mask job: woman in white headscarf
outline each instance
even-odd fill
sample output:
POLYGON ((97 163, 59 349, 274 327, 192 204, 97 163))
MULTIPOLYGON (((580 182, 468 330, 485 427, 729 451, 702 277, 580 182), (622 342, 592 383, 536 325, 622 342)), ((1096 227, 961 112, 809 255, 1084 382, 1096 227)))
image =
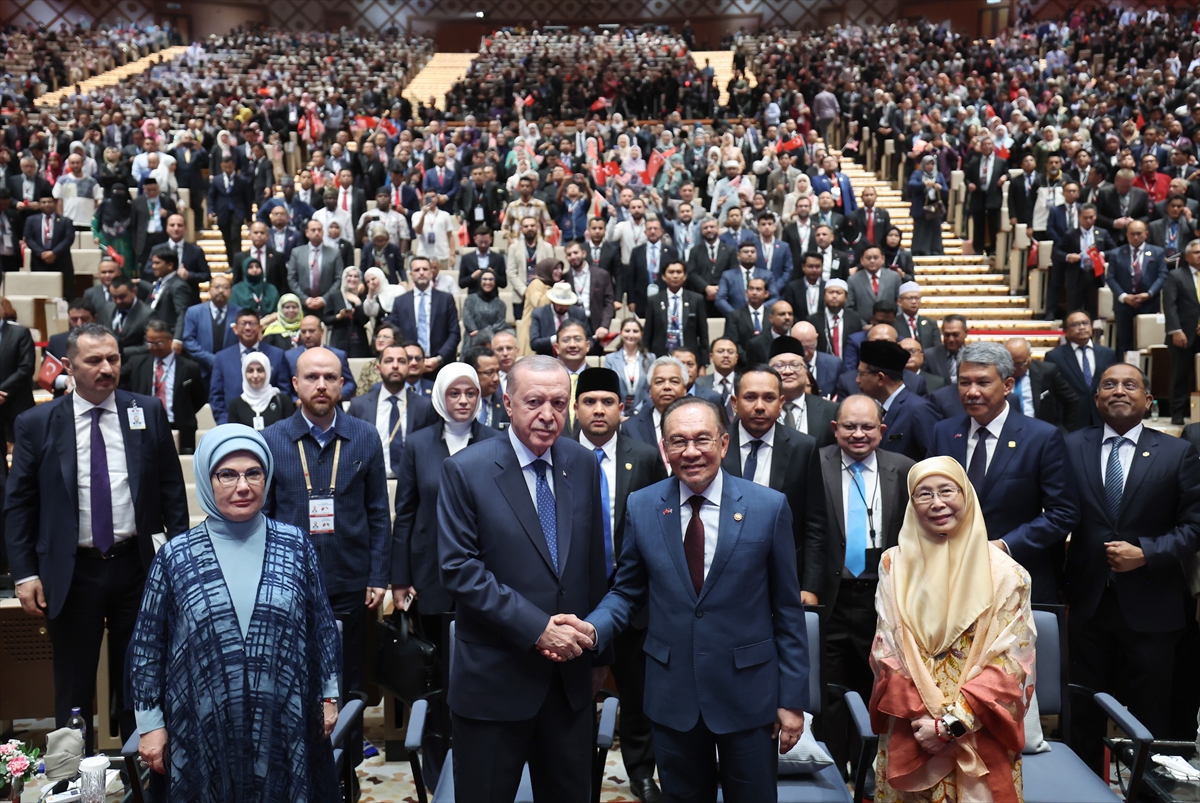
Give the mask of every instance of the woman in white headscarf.
POLYGON ((294 412, 294 406, 271 382, 272 370, 268 356, 260 352, 249 352, 242 357, 242 394, 229 404, 229 423, 246 425, 256 430, 261 430, 285 418, 294 412))
POLYGON ((797 202, 802 198, 807 197, 810 201, 810 213, 817 208, 817 198, 812 190, 809 176, 803 173, 797 176, 793 190, 784 197, 782 216, 785 221, 790 221, 794 215, 797 202))
POLYGON ((86 177, 94 177, 98 170, 97 162, 91 157, 87 155, 82 141, 74 141, 70 143, 68 150, 68 155, 75 154, 79 154, 83 161, 82 168, 82 174, 86 177))
POLYGON ((884 552, 879 562, 876 601, 878 623, 870 660, 876 678, 870 704, 873 729, 879 734, 876 803, 918 803, 952 801, 959 803, 1016 803, 1023 799, 1021 752, 1025 744, 1024 719, 1033 691, 1035 630, 1030 605, 1030 575, 1003 550, 989 545, 987 529, 975 492, 959 462, 949 457, 934 457, 914 465, 907 476, 910 501, 896 546, 884 552))
POLYGON ((364 281, 366 292, 362 300, 362 312, 370 320, 371 338, 390 313, 395 299, 406 292, 407 288, 402 285, 394 285, 389 282, 383 270, 377 267, 370 267, 365 270, 364 281))
POLYGON ((370 357, 370 344, 365 329, 369 319, 364 310, 364 289, 360 271, 357 267, 349 266, 342 271, 340 291, 333 291, 325 295, 324 321, 329 330, 328 344, 345 352, 348 358, 370 357))

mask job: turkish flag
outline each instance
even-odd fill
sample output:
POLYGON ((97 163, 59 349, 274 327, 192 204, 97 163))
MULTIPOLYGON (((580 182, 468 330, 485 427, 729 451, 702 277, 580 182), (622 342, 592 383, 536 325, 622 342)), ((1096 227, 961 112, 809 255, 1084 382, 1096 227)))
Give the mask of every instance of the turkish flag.
POLYGON ((781 152, 789 152, 800 148, 804 145, 802 137, 795 136, 780 144, 777 150, 781 152))
POLYGON ((616 177, 621 173, 620 166, 617 162, 609 162, 604 164, 604 171, 607 177, 616 177))
POLYGON ((1095 278, 1099 279, 1104 276, 1106 268, 1103 257, 1096 246, 1092 245, 1088 250, 1087 254, 1092 263, 1093 273, 1095 278))

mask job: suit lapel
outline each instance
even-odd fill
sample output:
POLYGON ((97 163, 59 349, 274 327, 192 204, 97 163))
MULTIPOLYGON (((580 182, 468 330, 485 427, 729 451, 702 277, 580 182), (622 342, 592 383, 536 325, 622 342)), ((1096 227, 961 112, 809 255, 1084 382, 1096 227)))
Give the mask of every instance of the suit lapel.
POLYGON ((554 568, 537 513, 529 494, 523 472, 518 463, 515 453, 510 444, 495 464, 500 470, 494 479, 503 497, 508 503, 530 539, 553 574, 554 568))
MULTIPOLYGON (((614 516, 614 527, 624 519, 626 500, 630 492, 630 487, 632 480, 633 458, 628 447, 628 443, 625 437, 618 435, 616 446, 616 464, 614 472, 616 481, 615 497, 610 497, 614 516)), ((614 550, 617 546, 614 542, 614 550)))
MULTIPOLYGON (((845 532, 845 513, 844 506, 841 502, 842 476, 841 453, 840 449, 832 449, 822 454, 821 459, 822 474, 825 487, 831 492, 834 520, 837 524, 838 534, 844 538, 845 532)), ((887 510, 883 514, 883 521, 887 521, 887 510)))
MULTIPOLYGON (((885 464, 884 460, 880 460, 880 455, 888 454, 878 450, 876 454, 880 485, 881 525, 879 531, 885 540, 882 547, 889 548, 896 542, 886 543, 886 534, 889 530, 889 523, 896 511, 892 510, 892 500, 899 496, 898 492, 906 482, 907 476, 901 476, 894 465, 885 464)), ((837 505, 839 516, 841 515, 841 506, 837 505)))
POLYGON ((73 395, 66 395, 58 402, 57 419, 54 429, 58 449, 64 484, 68 497, 66 501, 74 511, 78 509, 77 464, 77 449, 73 399, 73 395))
MULTIPOLYGON (((1074 348, 1069 344, 1059 347, 1064 349, 1063 353, 1064 357, 1063 361, 1066 371, 1071 375, 1073 384, 1078 388, 1087 388, 1087 385, 1082 374, 1074 348)), ((1090 395, 1090 389, 1088 389, 1085 395, 1090 395)), ((1097 358, 1097 367, 1099 367, 1099 362, 1097 358)))
POLYGON ((1105 517, 1109 519, 1107 503, 1100 471, 1101 447, 1103 432, 1103 427, 1090 427, 1084 435, 1085 448, 1083 465, 1081 469, 1083 474, 1083 488, 1093 496, 1096 508, 1105 511, 1105 517))
POLYGON ((679 508, 680 486, 678 480, 672 479, 660 501, 660 508, 652 513, 659 519, 667 551, 685 589, 687 594, 694 600, 698 599, 687 564, 683 546, 683 533, 681 527, 681 517, 679 508))
POLYGON ((565 450, 552 447, 554 479, 557 534, 558 558, 560 573, 565 569, 569 555, 571 543, 573 514, 572 494, 573 480, 572 472, 567 471, 565 450))
MULTIPOLYGON (((140 479, 141 462, 140 455, 145 429, 137 430, 132 430, 129 425, 129 417, 128 410, 132 407, 134 400, 128 397, 121 399, 122 394, 118 393, 116 398, 117 406, 117 413, 123 436, 128 476, 132 500, 137 504, 140 479)), ((149 415, 148 410, 143 410, 143 419, 148 425, 149 415)))
MULTIPOLYGON (((1136 447, 1122 495, 1122 500, 1131 500, 1136 498, 1140 486, 1158 458, 1158 446, 1161 435, 1145 426, 1136 447)), ((1121 512, 1122 520, 1126 511, 1130 506, 1123 502, 1121 512)))
POLYGON ((1008 463, 1021 444, 1021 434, 1023 430, 1023 415, 1010 408, 1007 419, 998 439, 992 459, 987 471, 983 487, 983 492, 979 495, 984 498, 990 491, 996 480, 1004 471, 1008 463))
MULTIPOLYGON (((786 432, 786 428, 776 424, 774 441, 772 447, 772 464, 769 479, 769 487, 773 489, 784 489, 785 475, 793 457, 794 450, 786 432)), ((806 415, 811 415, 811 406, 809 403, 806 407, 806 415)), ((813 429, 809 420, 809 431, 813 429)))
MULTIPOLYGON (((970 424, 971 420, 968 415, 963 414, 957 420, 958 425, 955 427, 955 431, 950 444, 949 455, 959 462, 959 464, 965 468, 967 463, 966 459, 967 443, 970 431, 970 424)), ((900 394, 902 399, 904 394, 900 394)))
POLYGON ((734 546, 738 540, 747 511, 740 492, 734 489, 727 480, 723 485, 720 512, 718 539, 712 562, 698 599, 701 603, 718 580, 720 575, 730 559, 734 546))

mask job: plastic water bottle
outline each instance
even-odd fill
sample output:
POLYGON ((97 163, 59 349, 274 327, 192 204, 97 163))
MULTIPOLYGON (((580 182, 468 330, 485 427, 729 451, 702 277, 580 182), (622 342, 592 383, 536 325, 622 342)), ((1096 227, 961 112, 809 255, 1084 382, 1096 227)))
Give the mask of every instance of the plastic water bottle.
POLYGON ((1159 404, 1157 400, 1153 400, 1150 411, 1150 421, 1158 421, 1160 416, 1159 409, 1159 404))
POLYGON ((69 728, 77 730, 80 734, 84 748, 86 754, 86 744, 87 724, 86 720, 82 717, 80 708, 73 708, 67 726, 69 728))

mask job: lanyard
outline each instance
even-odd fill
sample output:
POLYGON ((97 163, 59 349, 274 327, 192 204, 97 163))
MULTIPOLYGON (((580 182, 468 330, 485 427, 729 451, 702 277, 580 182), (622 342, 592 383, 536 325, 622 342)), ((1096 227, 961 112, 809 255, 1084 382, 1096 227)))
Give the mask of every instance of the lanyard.
MULTIPOLYGON (((338 467, 340 459, 341 440, 337 439, 336 444, 329 490, 329 494, 331 497, 335 494, 338 467)), ((303 470, 306 485, 306 489, 311 497, 312 492, 312 488, 309 469, 305 451, 301 442, 297 440, 297 445, 303 470)))
POLYGON ((876 467, 874 488, 871 500, 867 501, 864 488, 858 481, 855 474, 849 465, 843 461, 843 470, 849 471, 852 485, 862 500, 866 509, 868 520, 870 544, 873 548, 877 540, 873 519, 874 505, 879 496, 879 480, 878 467, 876 467))
MULTIPOLYGON (((386 444, 389 448, 396 435, 399 431, 406 412, 406 400, 405 402, 405 409, 398 417, 398 421, 388 437, 386 444)), ((336 456, 335 458, 335 467, 336 465, 336 456)))

